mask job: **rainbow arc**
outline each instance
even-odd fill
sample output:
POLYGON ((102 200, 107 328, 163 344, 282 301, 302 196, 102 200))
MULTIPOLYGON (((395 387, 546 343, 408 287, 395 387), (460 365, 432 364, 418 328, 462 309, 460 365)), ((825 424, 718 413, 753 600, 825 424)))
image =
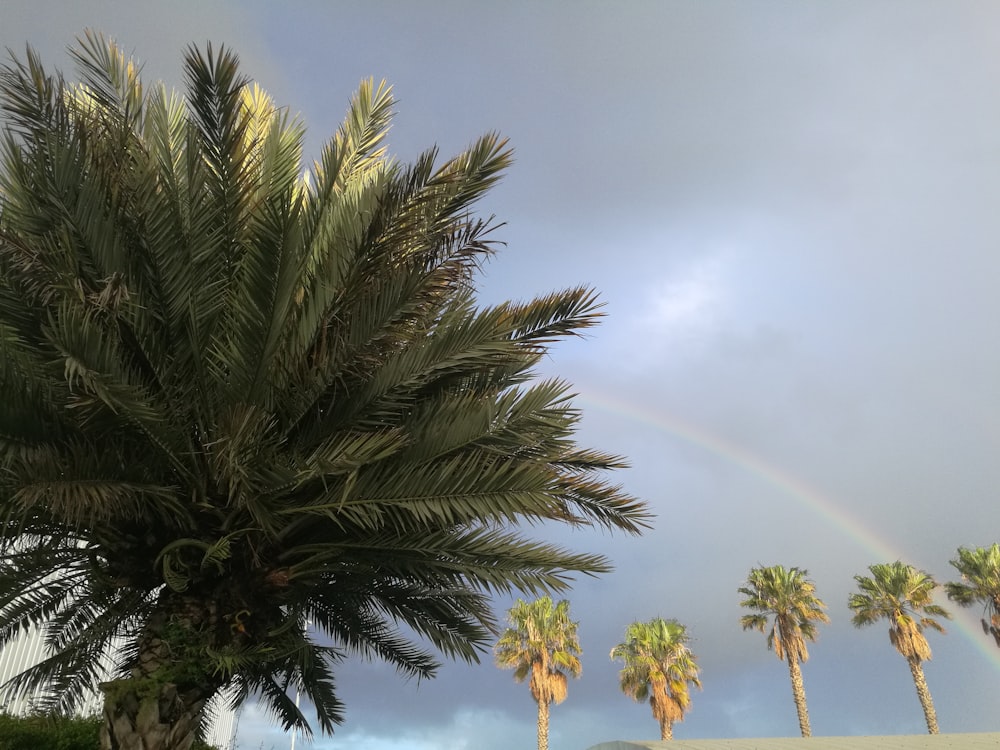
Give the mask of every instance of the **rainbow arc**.
MULTIPOLYGON (((734 465, 780 491, 794 502, 806 508, 840 533, 856 542, 873 556, 872 563, 899 560, 916 564, 914 556, 906 553, 902 548, 888 541, 850 514, 830 497, 788 471, 777 467, 734 442, 661 410, 650 410, 645 404, 642 409, 621 399, 578 388, 577 404, 596 408, 667 433, 678 440, 706 451, 734 465)), ((948 607, 954 616, 952 630, 958 630, 1000 674, 1000 650, 982 632, 980 624, 969 611, 954 607, 948 607)))

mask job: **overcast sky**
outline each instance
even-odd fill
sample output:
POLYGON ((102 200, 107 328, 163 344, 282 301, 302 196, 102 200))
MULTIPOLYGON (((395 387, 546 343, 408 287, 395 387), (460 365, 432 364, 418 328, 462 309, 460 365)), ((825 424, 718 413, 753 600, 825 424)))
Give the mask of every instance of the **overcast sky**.
MULTIPOLYGON (((621 695, 608 654, 630 621, 662 615, 689 625, 704 682, 676 738, 795 736, 798 728, 786 670, 757 633, 740 631, 737 587, 756 563, 806 567, 831 615, 803 670, 813 730, 818 735, 922 733, 925 725, 906 662, 892 649, 883 625, 856 632, 845 604, 855 576, 873 563, 904 559, 947 581, 957 547, 1000 542, 1000 293, 1000 3, 958 0, 557 2, 353 2, 2 0, 0 42, 20 54, 29 41, 50 65, 69 66, 63 49, 86 27, 102 30, 146 62, 145 77, 179 83, 182 52, 187 43, 223 42, 240 52, 244 71, 307 122, 311 158, 336 128, 360 79, 387 79, 399 100, 390 148, 404 160, 435 143, 449 156, 488 130, 511 138, 517 163, 480 208, 504 221, 505 250, 485 269, 483 299, 526 298, 565 286, 593 285, 606 301, 607 321, 590 339, 558 346, 544 367, 576 384, 584 414, 580 442, 627 455, 633 467, 616 477, 656 511, 656 528, 640 539, 557 530, 561 542, 610 555, 618 570, 600 579, 580 581, 568 597, 582 637, 584 672, 551 717, 551 750, 582 750, 601 741, 658 737, 650 709, 621 695)), ((486 657, 480 666, 446 665, 432 682, 404 682, 383 664, 350 662, 338 674, 348 720, 333 738, 297 743, 304 750, 504 750, 535 745, 535 707, 527 691, 486 657)), ((977 610, 960 613, 945 636, 929 635, 935 658, 924 668, 943 732, 1000 731, 1000 651, 980 632, 977 610)), ((238 748, 283 750, 289 741, 250 706, 242 717, 238 748)))

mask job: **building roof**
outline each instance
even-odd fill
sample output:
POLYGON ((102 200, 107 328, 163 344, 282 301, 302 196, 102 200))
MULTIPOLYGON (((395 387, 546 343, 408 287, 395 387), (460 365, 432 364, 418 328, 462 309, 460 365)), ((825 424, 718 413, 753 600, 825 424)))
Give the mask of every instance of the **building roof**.
POLYGON ((659 741, 611 741, 592 746, 589 750, 946 750, 1000 750, 1000 733, 961 733, 958 734, 825 737, 803 738, 799 737, 683 740, 659 741))

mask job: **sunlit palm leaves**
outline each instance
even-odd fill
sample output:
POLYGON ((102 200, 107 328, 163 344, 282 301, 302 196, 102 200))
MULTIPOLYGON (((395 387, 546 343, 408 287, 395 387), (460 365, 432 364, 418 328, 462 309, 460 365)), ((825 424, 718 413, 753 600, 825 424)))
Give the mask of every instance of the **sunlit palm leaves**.
POLYGON ((950 618, 949 612, 932 602, 933 592, 939 586, 930 575, 900 561, 889 564, 877 564, 869 566, 870 576, 854 576, 860 591, 849 597, 849 607, 854 613, 852 621, 856 627, 863 627, 885 619, 889 624, 889 638, 894 648, 908 661, 922 707, 929 733, 938 733, 938 728, 935 710, 924 678, 921 663, 931 658, 931 650, 923 632, 927 628, 944 633, 944 628, 935 618, 950 618))
POLYGON ((984 606, 985 614, 981 621, 984 632, 993 637, 997 645, 1000 646, 1000 544, 995 543, 989 547, 959 548, 957 559, 951 561, 951 565, 959 572, 962 578, 962 582, 949 582, 944 584, 948 598, 965 608, 979 602, 984 606))
POLYGON ((89 34, 75 52, 80 84, 49 74, 31 51, 0 71, 0 102, 4 115, 0 200, 0 494, 5 562, 0 571, 0 645, 31 625, 44 624, 53 657, 14 683, 20 691, 50 687, 54 703, 71 705, 95 678, 96 657, 127 643, 119 677, 130 678, 153 634, 183 655, 170 677, 210 693, 228 684, 260 694, 285 726, 305 724, 287 691, 300 686, 317 708, 321 728, 328 731, 343 717, 333 686, 332 664, 346 651, 385 658, 405 673, 426 676, 436 669, 432 653, 409 639, 413 632, 447 655, 475 660, 495 627, 489 598, 492 592, 561 590, 572 571, 607 571, 606 559, 527 539, 514 528, 523 521, 549 520, 637 531, 647 522, 644 506, 601 478, 622 459, 574 444, 577 413, 561 380, 536 381, 533 369, 551 343, 596 324, 600 308, 591 289, 570 289, 527 302, 479 308, 472 293, 475 270, 493 250, 493 223, 469 212, 511 162, 505 141, 489 134, 440 166, 433 150, 404 167, 386 156, 385 139, 394 106, 387 86, 363 82, 341 127, 309 171, 301 165, 303 126, 239 73, 236 56, 224 48, 189 49, 186 58, 186 98, 140 82, 138 67, 113 44, 89 34))
POLYGON ((518 600, 508 613, 509 626, 501 635, 494 648, 496 664, 501 668, 514 670, 514 678, 518 683, 528 679, 530 692, 538 706, 538 749, 545 750, 548 746, 548 720, 550 704, 562 702, 567 697, 569 677, 578 677, 582 670, 580 660, 581 650, 577 633, 578 623, 569 618, 569 601, 563 600, 555 604, 550 597, 544 596, 532 602, 518 600))
POLYGON ((744 630, 753 629, 767 633, 767 644, 777 657, 787 662, 802 736, 811 736, 811 731, 803 681, 799 665, 808 659, 807 641, 815 641, 817 636, 817 623, 829 623, 824 602, 816 596, 814 583, 807 577, 807 571, 795 567, 787 568, 777 565, 768 567, 761 566, 751 569, 746 584, 738 590, 745 598, 740 602, 741 606, 755 611, 755 613, 742 616, 740 622, 744 630))
POLYGON ((688 646, 689 638, 686 628, 677 621, 655 618, 648 622, 633 622, 627 628, 624 641, 611 649, 611 659, 624 662, 620 674, 620 689, 626 694, 638 701, 649 701, 654 717, 660 725, 662 740, 672 739, 672 724, 682 720, 690 705, 689 684, 700 687, 699 672, 695 657, 688 646))

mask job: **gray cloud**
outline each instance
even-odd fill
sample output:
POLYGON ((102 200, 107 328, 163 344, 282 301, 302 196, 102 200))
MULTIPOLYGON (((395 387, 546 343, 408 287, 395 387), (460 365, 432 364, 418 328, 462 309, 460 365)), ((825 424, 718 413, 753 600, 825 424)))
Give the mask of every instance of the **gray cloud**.
MULTIPOLYGON (((737 587, 752 565, 778 563, 808 567, 832 614, 803 672, 816 734, 922 732, 922 718, 905 663, 890 647, 883 627, 855 632, 845 605, 855 575, 887 554, 903 556, 946 581, 956 546, 998 542, 1000 351, 996 341, 1000 174, 999 9, 989 2, 757 2, 511 3, 473 8, 461 3, 189 3, 181 12, 152 3, 57 2, 43 15, 35 2, 7 0, 0 41, 18 50, 29 39, 51 60, 85 25, 105 29, 149 61, 148 72, 176 79, 183 45, 208 38, 236 45, 249 72, 310 125, 310 153, 334 130, 359 79, 386 77, 401 98, 392 146, 404 159, 435 142, 449 155, 486 130, 498 129, 513 139, 518 163, 483 208, 509 223, 498 233, 509 245, 485 270, 483 300, 523 297, 584 282, 600 287, 610 317, 589 340, 559 346, 544 367, 578 384, 585 414, 580 441, 628 455, 633 467, 618 478, 658 512, 657 528, 639 540, 559 530, 553 539, 611 555, 618 569, 606 578, 580 580, 569 597, 584 640, 584 674, 552 716, 552 750, 572 750, 610 739, 656 737, 649 709, 620 695, 608 653, 630 620, 660 615, 679 618, 691 627, 706 684, 677 737, 792 735, 797 731, 786 671, 755 633, 740 633, 737 587)), ((447 665, 433 682, 404 683, 385 665, 347 662, 338 675, 349 719, 329 748, 505 748, 534 742, 534 708, 527 691, 486 659, 481 666, 447 665)), ((1000 663, 968 615, 935 639, 927 677, 944 731, 1000 731, 992 695, 1000 663)), ((240 735, 243 748, 288 746, 250 710, 240 735)))

